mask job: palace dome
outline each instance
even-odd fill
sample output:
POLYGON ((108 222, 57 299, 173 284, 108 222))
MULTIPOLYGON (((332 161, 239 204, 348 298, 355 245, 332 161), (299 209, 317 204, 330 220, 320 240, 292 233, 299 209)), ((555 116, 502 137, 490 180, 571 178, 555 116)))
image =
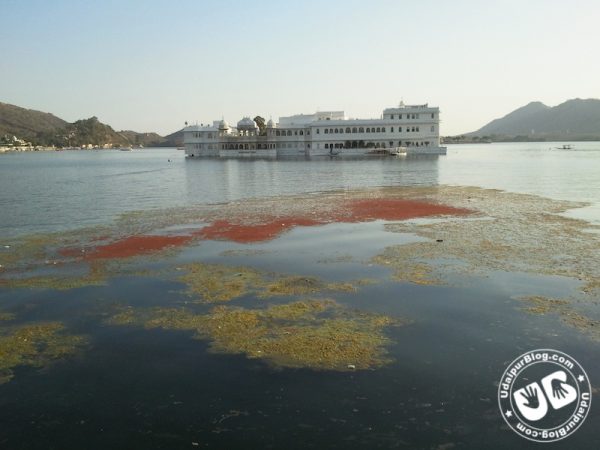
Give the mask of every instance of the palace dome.
POLYGON ((267 123, 267 128, 275 128, 276 126, 273 120, 271 118, 267 123))
POLYGON ((255 121, 248 117, 244 117, 244 118, 240 120, 237 124, 238 131, 239 130, 254 130, 258 129, 258 126, 255 121))
POLYGON ((219 130, 228 130, 230 128, 229 124, 224 120, 220 120, 222 121, 219 124, 219 130))

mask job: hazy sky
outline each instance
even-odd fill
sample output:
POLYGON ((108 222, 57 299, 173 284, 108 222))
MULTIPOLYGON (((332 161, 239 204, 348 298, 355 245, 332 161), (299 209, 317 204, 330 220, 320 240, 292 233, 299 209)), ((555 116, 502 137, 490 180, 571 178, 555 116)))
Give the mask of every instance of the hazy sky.
POLYGON ((165 135, 182 127, 184 122, 205 122, 223 117, 233 123, 244 115, 272 117, 330 109, 344 110, 349 117, 378 117, 385 107, 395 106, 402 98, 406 103, 428 103, 442 108, 442 135, 471 131, 535 99, 552 106, 571 98, 600 98, 600 0, 438 1, 426 0, 294 1, 122 1, 0 0, 0 101, 49 112, 69 121, 95 116, 117 130, 156 131, 165 135))

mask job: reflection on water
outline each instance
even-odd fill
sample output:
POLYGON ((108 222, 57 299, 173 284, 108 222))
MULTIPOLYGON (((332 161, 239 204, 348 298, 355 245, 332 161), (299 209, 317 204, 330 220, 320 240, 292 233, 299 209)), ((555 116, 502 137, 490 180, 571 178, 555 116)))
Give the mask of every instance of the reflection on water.
POLYGON ((197 201, 202 201, 211 203, 248 198, 362 187, 394 185, 432 185, 437 184, 438 157, 400 158, 363 157, 359 158, 281 159, 274 160, 216 159, 187 159, 185 174, 188 192, 197 201))

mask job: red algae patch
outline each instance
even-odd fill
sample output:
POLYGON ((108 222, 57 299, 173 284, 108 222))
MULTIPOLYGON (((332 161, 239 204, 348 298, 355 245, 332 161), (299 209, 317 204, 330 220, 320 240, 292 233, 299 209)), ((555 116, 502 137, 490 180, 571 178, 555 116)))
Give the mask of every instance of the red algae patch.
POLYGON ((182 247, 200 240, 224 240, 243 244, 269 241, 296 227, 308 227, 333 223, 352 223, 376 220, 403 220, 415 218, 448 215, 466 215, 474 211, 416 199, 380 197, 368 198, 359 198, 343 200, 332 199, 328 207, 313 204, 293 203, 294 214, 271 215, 266 211, 240 213, 240 211, 232 211, 231 218, 212 218, 205 227, 185 235, 164 235, 138 234, 108 242, 99 242, 103 240, 111 240, 109 235, 99 235, 88 242, 88 247, 68 247, 58 250, 61 256, 69 258, 80 258, 88 261, 110 259, 120 259, 157 253, 172 248, 182 247))
POLYGON ((89 251, 85 253, 85 259, 91 260, 102 259, 125 258, 149 254, 161 251, 169 248, 183 246, 191 242, 193 238, 192 236, 145 235, 135 235, 110 243, 94 247, 89 251))
POLYGON ((349 214, 349 218, 343 218, 339 221, 344 221, 357 222, 380 219, 385 220, 405 220, 409 219, 442 215, 466 215, 472 213, 471 210, 421 201, 402 199, 387 199, 375 198, 373 199, 360 199, 349 202, 347 210, 349 214))
POLYGON ((272 240, 287 231, 298 226, 312 226, 324 224, 324 222, 312 219, 300 217, 279 217, 281 218, 271 219, 262 223, 249 225, 245 225, 224 220, 219 220, 214 222, 197 233, 202 239, 219 240, 227 240, 240 243, 258 242, 272 240))
POLYGON ((376 220, 403 220, 422 217, 445 215, 464 215, 472 213, 471 210, 421 201, 401 199, 375 199, 353 200, 332 211, 325 211, 318 215, 310 217, 305 217, 300 215, 274 218, 263 218, 259 223, 247 224, 226 220, 218 220, 194 234, 203 239, 220 240, 227 240, 242 243, 260 242, 274 239, 289 230, 299 226, 315 226, 334 222, 346 223, 376 220))

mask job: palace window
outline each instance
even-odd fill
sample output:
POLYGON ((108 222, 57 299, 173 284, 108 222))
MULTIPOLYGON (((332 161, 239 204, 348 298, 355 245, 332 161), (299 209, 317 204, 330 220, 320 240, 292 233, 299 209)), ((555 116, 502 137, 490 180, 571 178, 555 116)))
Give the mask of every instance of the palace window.
POLYGON ((394 127, 391 127, 391 132, 394 132, 394 127))
POLYGON ((300 132, 300 136, 301 135, 305 134, 303 132, 303 130, 300 130, 299 134, 300 132))
POLYGON ((334 131, 335 135, 336 134, 338 133, 338 129, 336 128, 334 131))
POLYGON ((327 142, 325 145, 326 150, 327 149, 329 148, 329 144, 327 142))
POLYGON ((357 128, 355 127, 352 128, 352 133, 356 133, 357 132, 357 128))
POLYGON ((294 132, 294 135, 298 135, 298 131, 296 129, 294 132))
POLYGON ((435 130, 435 126, 431 126, 431 132, 434 132, 435 130))
POLYGON ((398 127, 398 132, 402 132, 402 127, 398 127))
POLYGON ((288 136, 291 136, 292 134, 291 130, 288 130, 287 133, 288 136))
POLYGON ((366 128, 366 133, 370 133, 370 128, 366 128))
POLYGON ((398 118, 401 120, 402 118, 402 114, 400 114, 398 118))
POLYGON ((348 126, 345 131, 347 133, 351 133, 351 130, 348 126))
POLYGON ((385 127, 382 127, 382 132, 384 132, 385 134, 386 130, 385 127))
POLYGON ((316 134, 320 134, 320 131, 318 127, 316 130, 316 134))
POLYGON ((431 115, 432 120, 433 119, 435 115, 433 112, 431 115))
POLYGON ((416 128, 417 133, 418 132, 420 131, 420 130, 418 126, 416 128))
POLYGON ((276 131, 276 136, 280 136, 280 131, 276 131))
POLYGON ((390 118, 393 119, 394 119, 394 115, 392 114, 390 118))
POLYGON ((328 134, 329 130, 327 129, 324 130, 325 134, 328 134))
POLYGON ((363 127, 359 127, 359 133, 363 133, 364 132, 364 128, 363 127))
POLYGON ((379 132, 377 133, 381 132, 381 128, 379 127, 377 127, 376 132, 379 132))
POLYGON ((329 133, 332 134, 333 134, 333 129, 329 129, 329 133))

